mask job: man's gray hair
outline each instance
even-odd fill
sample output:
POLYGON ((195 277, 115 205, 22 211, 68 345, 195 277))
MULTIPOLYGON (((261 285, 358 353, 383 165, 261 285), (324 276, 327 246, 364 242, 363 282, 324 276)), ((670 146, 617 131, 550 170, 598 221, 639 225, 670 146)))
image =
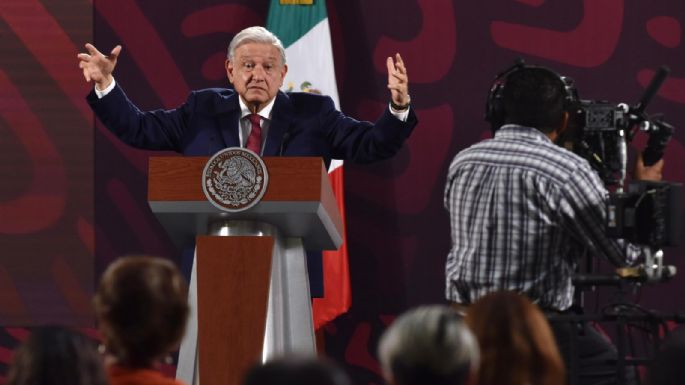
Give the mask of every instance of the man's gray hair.
POLYGON ((479 362, 479 351, 477 342, 472 333, 462 321, 461 316, 450 307, 442 305, 432 305, 419 307, 403 314, 384 332, 379 343, 378 354, 384 376, 388 382, 397 385, 418 385, 429 383, 436 385, 448 384, 455 385, 465 384, 469 377, 476 372, 479 362))
POLYGON ((234 36, 228 47, 227 59, 233 61, 236 49, 240 46, 249 43, 255 43, 272 44, 278 49, 281 57, 281 64, 286 65, 286 58, 284 46, 277 36, 265 28, 258 26, 252 26, 244 29, 234 36))

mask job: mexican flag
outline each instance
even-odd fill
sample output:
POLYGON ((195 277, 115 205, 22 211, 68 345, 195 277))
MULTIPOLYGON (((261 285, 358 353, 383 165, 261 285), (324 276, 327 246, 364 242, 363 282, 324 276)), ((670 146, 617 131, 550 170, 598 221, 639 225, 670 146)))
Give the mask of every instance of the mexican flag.
MULTIPOLYGON (((286 49, 288 72, 284 82, 284 91, 307 92, 319 93, 331 97, 338 109, 339 104, 329 27, 325 0, 271 0, 266 28, 278 36, 286 49)), ((313 309, 314 326, 318 329, 349 309, 351 302, 347 247, 344 233, 343 244, 338 251, 324 251, 323 256, 324 286, 324 298, 314 298, 313 309)), ((337 201, 339 210, 343 217, 343 228, 345 224, 344 210, 343 169, 341 160, 333 160, 329 169, 329 176, 337 201)))

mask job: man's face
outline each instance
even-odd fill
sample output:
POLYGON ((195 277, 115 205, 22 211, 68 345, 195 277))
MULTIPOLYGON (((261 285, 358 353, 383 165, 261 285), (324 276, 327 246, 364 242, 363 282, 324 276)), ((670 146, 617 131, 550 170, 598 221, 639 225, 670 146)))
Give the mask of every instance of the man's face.
POLYGON ((243 100, 251 108, 255 108, 258 112, 269 103, 276 95, 283 82, 288 67, 282 63, 278 48, 270 44, 260 43, 247 43, 235 48, 233 60, 227 60, 225 66, 229 80, 243 100))

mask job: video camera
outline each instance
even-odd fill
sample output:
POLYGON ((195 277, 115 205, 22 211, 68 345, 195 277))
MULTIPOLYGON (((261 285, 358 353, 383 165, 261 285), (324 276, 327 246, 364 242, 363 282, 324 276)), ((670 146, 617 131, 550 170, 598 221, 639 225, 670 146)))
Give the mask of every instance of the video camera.
POLYGON ((678 183, 645 181, 632 181, 624 192, 611 193, 607 205, 607 233, 610 237, 625 239, 632 243, 646 245, 656 248, 678 245, 680 235, 680 225, 682 194, 682 185, 678 183))
POLYGON ((650 117, 645 112, 646 107, 656 94, 670 72, 664 65, 656 73, 646 90, 641 100, 633 107, 623 103, 610 103, 606 101, 582 100, 578 96, 573 80, 566 77, 561 77, 566 87, 566 92, 571 95, 567 110, 570 116, 568 135, 562 139, 564 145, 588 161, 599 174, 607 187, 622 186, 624 181, 627 157, 627 144, 631 142, 638 131, 646 132, 649 136, 647 145, 643 152, 643 161, 646 166, 651 166, 660 160, 674 131, 674 127, 664 121, 661 116, 650 117))
POLYGON ((670 72, 667 67, 661 67, 652 79, 640 101, 634 107, 623 103, 616 104, 603 101, 583 100, 579 98, 573 82, 570 78, 562 77, 567 93, 569 120, 569 133, 562 140, 563 145, 588 161, 608 188, 616 187, 616 191, 609 194, 607 205, 607 218, 606 227, 608 236, 623 239, 637 245, 643 245, 644 263, 637 266, 618 269, 617 273, 619 277, 640 282, 655 283, 670 279, 676 274, 675 266, 664 264, 661 247, 678 245, 681 231, 681 219, 682 185, 678 183, 645 181, 633 181, 624 189, 627 160, 627 146, 639 130, 648 133, 647 145, 642 153, 644 166, 651 166, 660 160, 675 129, 660 116, 647 116, 645 108, 656 94, 670 72))
POLYGON ((659 69, 647 87, 643 96, 634 107, 624 103, 580 99, 573 80, 546 68, 527 65, 519 58, 514 65, 496 76, 487 98, 485 118, 492 124, 493 133, 505 123, 504 92, 508 77, 513 73, 526 68, 543 68, 559 78, 564 88, 564 109, 569 115, 569 126, 556 142, 587 160, 596 171, 608 189, 615 188, 616 192, 610 194, 607 205, 608 219, 606 226, 609 236, 624 239, 634 244, 645 246, 645 263, 638 269, 640 277, 650 283, 670 277, 676 272, 663 267, 661 247, 677 245, 681 229, 681 217, 682 185, 678 183, 634 181, 624 190, 626 172, 628 145, 640 130, 648 135, 647 145, 642 153, 643 162, 647 167, 657 163, 663 156, 666 147, 675 129, 660 116, 648 116, 644 111, 671 71, 665 65, 659 69))
POLYGON ((604 101, 580 100, 571 79, 562 77, 568 91, 576 96, 568 111, 570 115, 570 135, 564 139, 565 145, 589 162, 597 172, 607 187, 617 187, 616 192, 610 194, 607 206, 608 210, 607 233, 612 237, 626 239, 632 243, 644 245, 657 249, 666 246, 674 246, 679 242, 681 217, 682 185, 678 183, 663 182, 633 181, 624 189, 624 182, 626 174, 627 146, 639 130, 648 133, 648 142, 642 153, 644 165, 650 166, 659 161, 663 156, 666 147, 674 131, 674 127, 663 120, 662 116, 650 117, 645 112, 646 107, 656 94, 670 72, 667 67, 660 67, 646 89, 642 99, 632 107, 624 103, 614 104, 604 101))
POLYGON ((551 73, 563 83, 564 91, 564 109, 569 115, 568 129, 561 134, 556 142, 587 160, 593 167, 608 188, 617 187, 621 189, 625 180, 627 157, 627 144, 631 142, 638 131, 644 131, 650 136, 643 154, 644 165, 651 166, 662 158, 666 146, 675 129, 660 116, 648 116, 645 112, 646 107, 656 94, 670 72, 664 65, 658 70, 648 86, 641 100, 634 107, 623 103, 611 103, 606 101, 586 100, 580 99, 574 81, 570 78, 559 74, 547 68, 528 65, 519 57, 512 66, 496 76, 487 98, 486 105, 485 119, 491 123, 493 132, 497 131, 505 122, 506 116, 503 99, 508 77, 515 72, 529 68, 543 69, 551 73))

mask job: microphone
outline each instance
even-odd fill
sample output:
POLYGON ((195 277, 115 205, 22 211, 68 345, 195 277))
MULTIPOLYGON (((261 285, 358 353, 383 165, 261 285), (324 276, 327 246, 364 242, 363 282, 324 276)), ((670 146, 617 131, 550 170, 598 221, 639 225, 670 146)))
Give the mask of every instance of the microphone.
POLYGON ((633 108, 631 112, 632 113, 638 116, 642 115, 646 108, 646 107, 657 93, 659 89, 668 76, 670 72, 669 67, 665 66, 661 66, 657 71, 647 87, 645 91, 641 100, 633 108))
POLYGON ((665 66, 661 66, 657 71, 648 85, 641 99, 635 106, 630 109, 629 113, 639 119, 645 120, 641 124, 641 129, 648 131, 649 137, 647 145, 642 154, 645 166, 651 166, 660 160, 663 156, 665 149, 673 134, 674 130, 673 126, 659 119, 652 121, 644 114, 646 107, 657 93, 660 88, 670 73, 669 67, 665 66))
POLYGON ((284 152, 286 145, 289 140, 291 135, 290 131, 286 131, 283 136, 279 147, 279 151, 278 156, 283 156, 283 152, 284 152))
POLYGON ((213 151, 214 146, 215 148, 214 141, 215 143, 215 138, 214 136, 210 136, 208 141, 207 144, 207 155, 211 155, 210 156, 214 153, 213 151))

